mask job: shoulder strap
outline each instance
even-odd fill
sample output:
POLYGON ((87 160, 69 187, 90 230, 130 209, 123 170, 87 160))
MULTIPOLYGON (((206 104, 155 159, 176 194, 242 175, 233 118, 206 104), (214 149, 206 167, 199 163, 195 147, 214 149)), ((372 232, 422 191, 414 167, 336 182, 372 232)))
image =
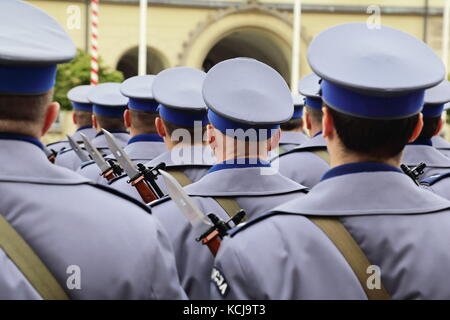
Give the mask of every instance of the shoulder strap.
POLYGON ((45 265, 32 249, 10 224, 0 214, 0 246, 14 263, 44 300, 68 300, 69 298, 63 289, 45 265))
MULTIPOLYGON (((234 216, 235 214, 241 210, 239 205, 234 199, 227 197, 213 197, 214 200, 223 208, 230 218, 234 216)), ((179 182, 182 187, 189 185, 193 182, 183 171, 174 169, 165 170, 170 174, 179 182)), ((246 221, 248 217, 245 217, 242 221, 246 221)))
POLYGON ((309 217, 308 218, 325 233, 338 249, 344 257, 357 277, 369 300, 387 300, 391 298, 382 283, 380 289, 369 289, 367 286, 367 280, 369 276, 367 273, 367 269, 371 264, 365 254, 343 224, 337 218, 323 217, 309 217))
POLYGON ((326 148, 325 150, 322 149, 317 149, 312 151, 311 152, 319 157, 329 164, 330 164, 330 156, 326 148))

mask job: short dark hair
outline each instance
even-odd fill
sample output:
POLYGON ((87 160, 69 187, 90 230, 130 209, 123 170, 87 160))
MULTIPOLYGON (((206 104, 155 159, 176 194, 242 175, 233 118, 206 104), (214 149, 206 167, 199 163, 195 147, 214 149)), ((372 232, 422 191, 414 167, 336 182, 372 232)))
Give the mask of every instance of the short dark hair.
MULTIPOLYGON (((174 124, 163 119, 162 120, 163 122, 167 131, 167 136, 172 137, 173 132, 178 129, 186 130, 192 138, 191 143, 203 143, 203 138, 206 134, 207 126, 202 126, 202 130, 201 137, 197 137, 194 133, 195 129, 194 127, 183 126, 175 124, 174 124), (200 141, 196 140, 194 142, 194 138, 198 138, 202 139, 200 141)), ((181 141, 176 141, 172 140, 172 141, 175 145, 181 141)))
POLYGON ((92 112, 79 110, 75 110, 73 111, 77 122, 77 124, 79 127, 83 127, 92 126, 92 112))
POLYGON ((98 125, 102 128, 109 130, 126 130, 123 118, 113 118, 107 117, 97 114, 95 114, 97 121, 98 125))
POLYGON ((48 91, 48 92, 36 95, 4 95, 0 94, 0 131, 7 132, 11 132, 29 135, 34 135, 40 128, 45 118, 47 107, 51 102, 52 98, 52 90, 48 91))
POLYGON ((290 131, 295 130, 301 128, 303 128, 303 119, 301 118, 294 118, 280 125, 280 126, 283 131, 290 131))
POLYGON ((347 150, 357 153, 366 155, 375 158, 384 159, 394 157, 401 153, 405 146, 408 142, 418 122, 419 116, 415 115, 404 119, 384 120, 377 120, 357 117, 344 114, 327 107, 332 117, 336 131, 340 139, 347 150))
POLYGON ((321 123, 322 121, 323 113, 321 109, 320 110, 316 109, 306 106, 305 107, 304 107, 308 113, 309 113, 311 118, 318 123, 321 123))
POLYGON ((439 116, 435 117, 423 117, 423 128, 419 136, 419 139, 423 139, 428 140, 432 138, 436 133, 437 127, 438 129, 439 122, 441 118, 442 117, 439 116))
POLYGON ((133 110, 130 109, 131 119, 131 121, 133 128, 142 133, 144 133, 151 134, 156 133, 155 120, 159 115, 158 113, 152 112, 133 110))

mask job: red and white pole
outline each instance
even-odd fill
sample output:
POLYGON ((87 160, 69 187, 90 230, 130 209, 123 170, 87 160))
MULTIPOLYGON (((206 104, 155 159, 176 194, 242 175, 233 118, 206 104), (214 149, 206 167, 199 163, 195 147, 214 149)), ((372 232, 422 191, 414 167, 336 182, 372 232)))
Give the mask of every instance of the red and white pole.
POLYGON ((91 64, 90 81, 91 85, 97 85, 99 81, 99 77, 98 75, 99 71, 98 62, 98 23, 99 19, 98 18, 99 0, 91 0, 91 49, 90 53, 91 59, 91 64))

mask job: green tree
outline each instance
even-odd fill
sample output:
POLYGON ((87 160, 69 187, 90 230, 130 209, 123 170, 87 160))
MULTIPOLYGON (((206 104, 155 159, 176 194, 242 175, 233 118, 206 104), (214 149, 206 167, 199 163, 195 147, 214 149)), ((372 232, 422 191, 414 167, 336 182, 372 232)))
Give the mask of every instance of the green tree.
MULTIPOLYGON (((84 51, 79 49, 77 52, 77 56, 69 63, 59 65, 57 72, 55 90, 54 88, 55 101, 59 102, 62 110, 72 110, 71 102, 67 99, 67 92, 74 87, 80 85, 90 84, 90 64, 91 62, 89 54, 84 51)), ((119 71, 114 70, 103 63, 101 59, 99 59, 99 82, 122 82, 124 79, 123 74, 119 71)))

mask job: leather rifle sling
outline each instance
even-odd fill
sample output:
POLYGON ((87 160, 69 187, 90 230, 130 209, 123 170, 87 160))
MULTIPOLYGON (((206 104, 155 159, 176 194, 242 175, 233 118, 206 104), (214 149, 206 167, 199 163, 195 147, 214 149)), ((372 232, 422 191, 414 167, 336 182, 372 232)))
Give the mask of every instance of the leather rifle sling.
POLYGON ((0 246, 7 255, 27 279, 33 287, 44 300, 69 300, 68 296, 54 277, 45 265, 33 250, 12 226, 8 223, 4 217, 0 215, 0 246))
POLYGON ((367 273, 368 268, 371 264, 367 257, 355 240, 338 218, 311 216, 307 216, 314 224, 322 230, 333 243, 341 253, 354 272, 366 294, 369 300, 389 300, 390 296, 382 283, 379 289, 369 289, 367 285, 367 280, 371 275, 367 273))

